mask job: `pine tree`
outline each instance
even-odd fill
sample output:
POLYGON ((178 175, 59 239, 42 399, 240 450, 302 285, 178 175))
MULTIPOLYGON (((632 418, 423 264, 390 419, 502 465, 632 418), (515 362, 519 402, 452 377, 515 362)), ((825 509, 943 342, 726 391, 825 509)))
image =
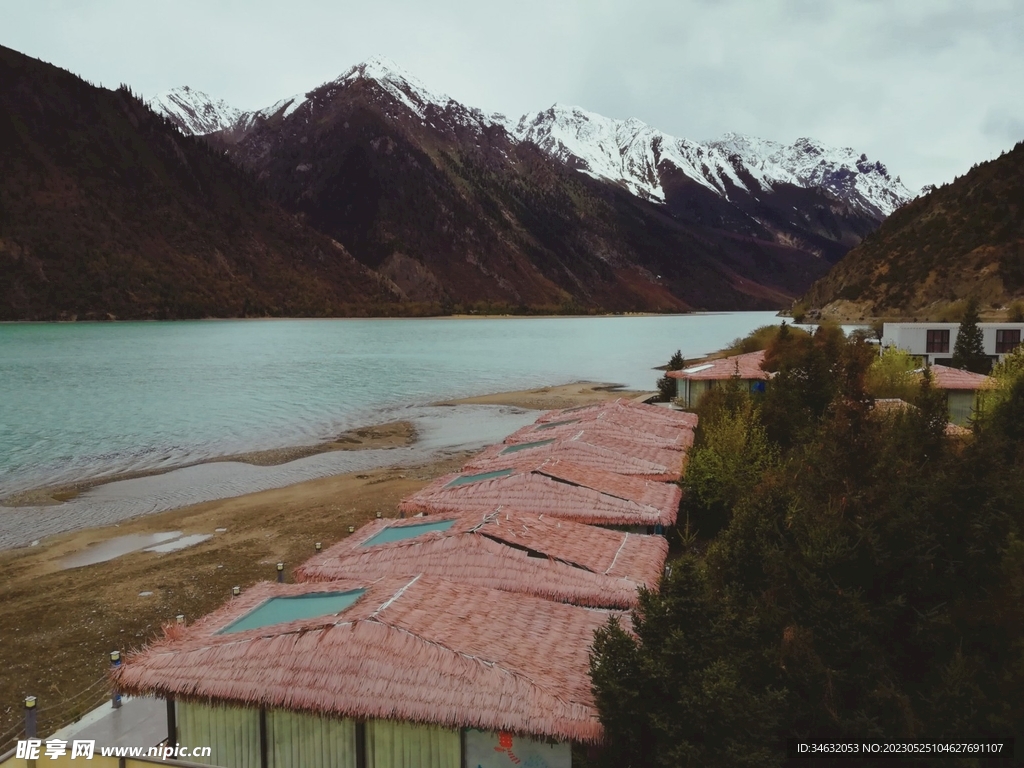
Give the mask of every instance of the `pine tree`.
POLYGON ((991 361, 984 353, 982 332, 978 324, 980 320, 977 300, 972 297, 968 302, 963 318, 960 324, 952 360, 953 367, 963 369, 977 373, 988 373, 991 369, 991 361))
MULTIPOLYGON (((657 386, 661 400, 665 402, 669 402, 675 399, 677 390, 676 380, 666 375, 657 380, 657 386)), ((677 350, 671 357, 666 369, 668 371, 675 371, 680 370, 685 367, 686 363, 681 353, 681 350, 677 350)))

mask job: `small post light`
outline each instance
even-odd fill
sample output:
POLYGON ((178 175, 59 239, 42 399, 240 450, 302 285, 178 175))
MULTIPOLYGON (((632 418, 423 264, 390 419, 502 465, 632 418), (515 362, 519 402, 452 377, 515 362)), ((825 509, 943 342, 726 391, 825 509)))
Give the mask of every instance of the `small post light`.
POLYGON ((233 587, 232 588, 232 596, 237 598, 240 594, 240 590, 241 591, 239 586, 235 586, 233 587))
MULTIPOLYGON (((119 650, 114 650, 109 653, 112 670, 115 670, 121 666, 121 655, 119 650)), ((112 708, 117 709, 122 706, 122 700, 120 692, 115 689, 112 693, 112 708)))
POLYGON ((282 562, 278 562, 276 567, 277 571, 277 579, 278 583, 284 583, 284 565, 282 562))
POLYGON ((376 513, 376 517, 377 519, 381 519, 382 517, 382 512, 378 510, 376 513))
POLYGON ((32 739, 37 737, 37 697, 33 696, 26 696, 24 701, 25 727, 26 739, 32 739))
POLYGON ((348 531, 350 534, 355 532, 355 527, 354 525, 350 525, 348 528, 348 531))
POLYGON ((185 618, 184 614, 178 614, 176 617, 176 624, 179 626, 183 626, 185 623, 185 618))
POLYGON ((320 553, 322 549, 322 543, 320 542, 316 542, 315 545, 315 552, 320 553))

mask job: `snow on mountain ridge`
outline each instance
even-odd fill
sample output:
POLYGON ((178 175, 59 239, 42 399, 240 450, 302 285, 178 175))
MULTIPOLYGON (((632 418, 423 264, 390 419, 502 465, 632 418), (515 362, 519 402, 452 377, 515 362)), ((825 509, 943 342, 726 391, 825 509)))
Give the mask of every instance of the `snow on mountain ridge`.
POLYGON ((187 86, 181 86, 159 94, 148 102, 151 109, 168 117, 186 132, 193 134, 204 134, 228 128, 236 123, 243 113, 222 100, 215 100, 205 93, 187 86))
POLYGON ((553 156, 590 175, 618 183, 641 197, 664 202, 661 174, 667 162, 689 178, 728 199, 732 186, 756 195, 782 183, 823 189, 873 215, 884 218, 914 195, 897 179, 891 179, 885 166, 850 148, 832 148, 814 139, 802 138, 790 145, 729 132, 718 141, 700 142, 672 137, 636 119, 616 120, 580 109, 556 104, 544 112, 525 115, 510 132, 518 139, 532 141, 553 156))
MULTIPOLYGON (((717 140, 702 142, 671 136, 635 118, 613 119, 577 107, 557 104, 542 112, 529 113, 514 121, 499 113, 488 115, 429 88, 386 56, 373 56, 309 93, 331 86, 343 88, 367 79, 424 123, 439 128, 434 119, 440 112, 446 121, 480 130, 501 125, 514 140, 533 142, 549 155, 590 176, 619 184, 636 196, 656 202, 665 202, 662 174, 676 171, 727 200, 735 189, 756 196, 781 184, 823 189, 875 217, 884 217, 914 196, 898 178, 892 179, 885 167, 850 148, 833 148, 811 138, 800 138, 790 145, 729 132, 717 140)), ((230 127, 247 131, 260 120, 278 115, 287 118, 308 100, 309 94, 297 94, 258 111, 242 112, 185 86, 160 95, 150 103, 191 133, 208 133, 230 127)))

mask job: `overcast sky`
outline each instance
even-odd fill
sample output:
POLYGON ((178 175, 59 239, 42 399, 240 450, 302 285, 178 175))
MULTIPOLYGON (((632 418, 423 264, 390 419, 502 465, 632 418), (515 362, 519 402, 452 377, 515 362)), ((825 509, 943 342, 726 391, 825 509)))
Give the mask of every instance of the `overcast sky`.
POLYGON ((482 110, 517 115, 562 102, 618 118, 637 117, 669 134, 708 140, 730 130, 785 142, 804 136, 855 148, 884 163, 912 189, 949 180, 1024 139, 1024 3, 1019 0, 545 0, 365 0, 361 2, 306 0, 177 0, 157 3, 140 0, 0 0, 0 43, 47 61, 111 88, 124 81, 147 97, 185 83, 246 110, 262 107, 291 94, 307 91, 374 53, 390 57, 434 89, 482 110))

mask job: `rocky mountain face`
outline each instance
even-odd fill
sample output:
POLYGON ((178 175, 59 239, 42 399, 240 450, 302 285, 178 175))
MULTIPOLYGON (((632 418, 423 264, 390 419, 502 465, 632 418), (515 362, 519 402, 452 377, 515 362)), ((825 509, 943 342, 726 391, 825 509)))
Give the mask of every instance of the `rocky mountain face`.
MULTIPOLYGON (((0 320, 33 319, 178 318, 212 316, 369 314, 390 306, 400 298, 387 281, 355 260, 339 243, 306 226, 270 200, 248 174, 201 138, 186 136, 124 88, 114 91, 92 86, 70 73, 0 46, 0 320)), ((198 126, 220 125, 231 110, 186 109, 185 97, 173 103, 198 126)))
POLYGON ((1024 141, 999 158, 979 165, 964 176, 939 188, 932 188, 927 194, 899 209, 810 289, 803 301, 813 310, 841 318, 888 317, 899 316, 934 317, 949 303, 974 296, 986 311, 1005 306, 1015 299, 1024 298, 1024 141))
POLYGON ((514 306, 567 306, 613 309, 781 307, 876 227, 882 218, 910 195, 882 166, 847 150, 831 150, 807 139, 790 147, 738 136, 704 144, 673 138, 635 120, 617 121, 561 105, 514 121, 469 107, 430 89, 386 59, 374 57, 308 93, 241 116, 209 139, 258 175, 279 202, 343 244, 362 262, 397 282, 408 298, 460 304, 486 302, 514 306))

